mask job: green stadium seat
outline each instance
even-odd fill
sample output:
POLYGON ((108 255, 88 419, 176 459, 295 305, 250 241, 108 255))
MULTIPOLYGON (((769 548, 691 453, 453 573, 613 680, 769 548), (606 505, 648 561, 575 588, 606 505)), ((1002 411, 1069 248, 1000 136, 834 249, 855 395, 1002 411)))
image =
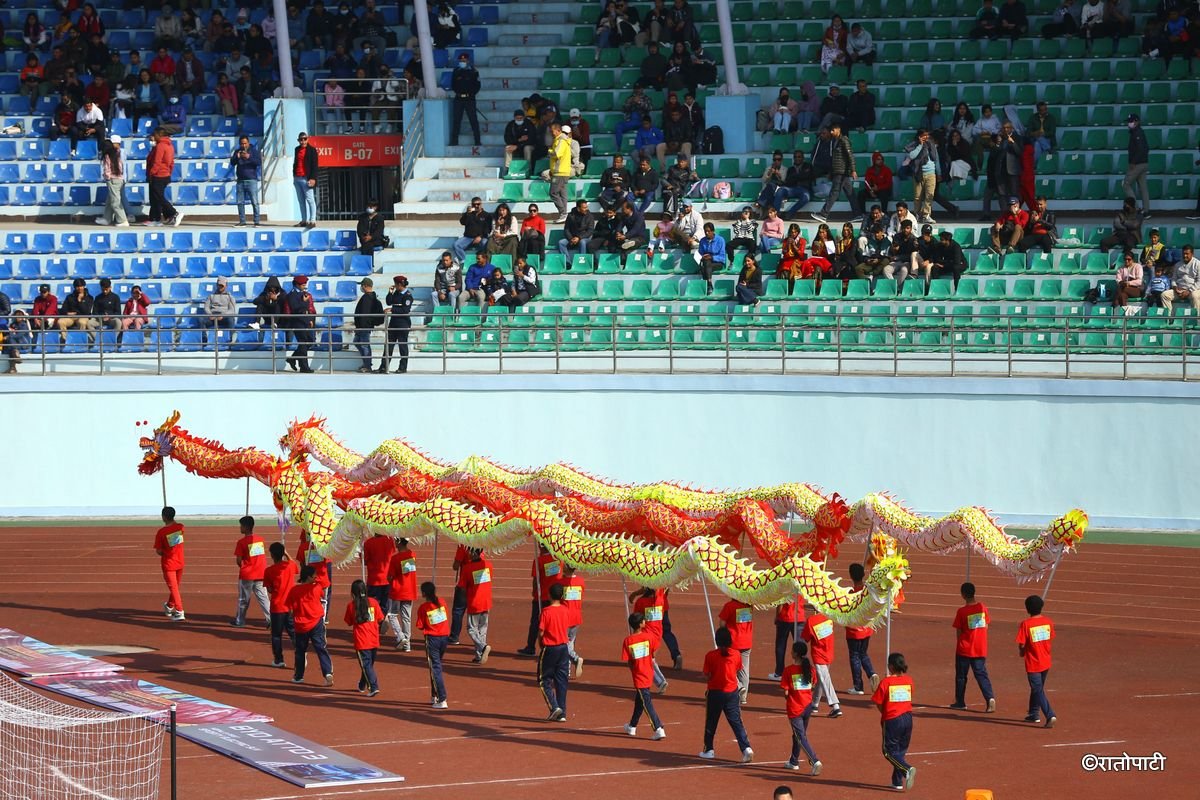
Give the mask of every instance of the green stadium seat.
MULTIPOLYGON (((1044 274, 1055 272, 1055 262, 1053 254, 1048 254, 1037 252, 1029 255, 1029 264, 1028 271, 1033 273, 1044 274)), ((1023 263, 1026 256, 1022 256, 1023 263)))
MULTIPOLYGON (((961 278, 958 285, 954 290, 953 297, 956 299, 978 299, 979 295, 979 283, 977 279, 971 278, 961 278)), ((930 292, 930 297, 934 296, 934 289, 933 284, 938 281, 931 281, 930 292)), ((941 299, 935 297, 932 299, 941 299)))
POLYGON ((897 284, 895 278, 881 278, 876 279, 873 295, 872 296, 877 299, 895 299, 897 296, 897 284))
POLYGON ((1040 283, 1038 289, 1038 299, 1042 301, 1056 301, 1063 298, 1063 292, 1062 281, 1059 279, 1043 279, 1040 283))
POLYGON ((1032 279, 1018 279, 1013 282, 1008 298, 1012 300, 1030 300, 1034 298, 1035 294, 1035 281, 1032 279))
POLYGON ((984 283, 983 297, 986 299, 1005 299, 1007 295, 1007 282, 1003 279, 989 279, 984 283))
MULTIPOLYGON (((955 296, 953 282, 951 279, 940 278, 931 280, 928 292, 925 295, 927 300, 946 300, 955 296)), ((974 292, 972 296, 978 296, 978 282, 973 279, 969 280, 974 287, 974 292)), ((962 287, 962 283, 966 283, 968 279, 963 279, 960 283, 960 290, 962 287)))
POLYGON ((569 281, 563 280, 548 281, 545 299, 552 301, 564 301, 570 299, 571 294, 569 281))

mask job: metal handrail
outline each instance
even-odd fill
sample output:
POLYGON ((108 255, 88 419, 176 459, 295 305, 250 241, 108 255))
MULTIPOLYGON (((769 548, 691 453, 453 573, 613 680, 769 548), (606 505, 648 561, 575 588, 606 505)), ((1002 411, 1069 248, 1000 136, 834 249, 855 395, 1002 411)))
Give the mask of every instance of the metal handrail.
POLYGON ((284 116, 280 111, 280 107, 276 106, 271 114, 267 118, 267 124, 260 142, 260 151, 261 157, 264 162, 262 171, 264 177, 260 184, 260 203, 265 205, 267 201, 267 192, 279 164, 287 154, 284 136, 284 116))
MULTIPOLYGON (((314 81, 313 90, 307 95, 315 131, 319 135, 350 135, 354 133, 350 114, 355 113, 372 117, 371 127, 377 127, 381 121, 376 115, 382 113, 384 107, 380 103, 380 94, 373 91, 358 92, 344 91, 345 98, 361 98, 365 100, 361 105, 347 105, 340 107, 326 106, 324 85, 329 82, 330 78, 319 78, 314 81), (323 116, 335 111, 339 112, 344 119, 331 122, 323 116), (349 123, 352 129, 344 132, 337 127, 349 123)), ((396 120, 385 119, 385 130, 377 132, 391 134, 402 133, 403 125, 396 131, 394 123, 398 121, 403 123, 403 103, 410 95, 410 82, 405 78, 394 75, 387 80, 393 80, 401 84, 397 100, 393 108, 396 113, 396 120)), ((360 117, 359 121, 360 128, 367 124, 364 118, 360 117)), ((377 79, 366 79, 372 81, 377 79)))
POLYGON ((417 99, 413 105, 413 114, 405 116, 403 138, 401 148, 401 201, 405 201, 405 192, 409 181, 413 176, 415 164, 418 159, 424 157, 425 146, 424 135, 424 104, 422 99, 417 99))

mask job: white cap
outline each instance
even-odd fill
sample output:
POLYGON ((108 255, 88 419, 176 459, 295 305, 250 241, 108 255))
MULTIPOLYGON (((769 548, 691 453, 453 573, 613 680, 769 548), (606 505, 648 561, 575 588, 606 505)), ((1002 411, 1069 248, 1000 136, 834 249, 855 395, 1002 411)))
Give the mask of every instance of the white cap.
POLYGON ((563 133, 570 134, 571 132, 571 127, 568 125, 562 125, 561 129, 563 133))
POLYGON ((576 108, 572 108, 569 112, 570 118, 575 119, 580 118, 581 114, 580 109, 576 108))
POLYGON ((115 144, 119 144, 123 141, 121 136, 117 134, 112 134, 109 138, 111 142, 115 144))

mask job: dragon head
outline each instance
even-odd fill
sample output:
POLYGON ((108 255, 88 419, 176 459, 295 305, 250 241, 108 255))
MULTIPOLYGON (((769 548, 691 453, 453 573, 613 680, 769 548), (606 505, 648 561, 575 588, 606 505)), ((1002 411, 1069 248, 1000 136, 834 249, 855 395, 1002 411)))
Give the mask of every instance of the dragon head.
POLYGON ((835 493, 829 500, 819 507, 813 518, 814 527, 817 537, 817 543, 811 556, 816 561, 823 561, 825 557, 836 558, 838 554, 838 549, 851 525, 848 506, 842 497, 835 493))
POLYGON ((1054 540, 1069 549, 1073 548, 1085 536, 1089 523, 1089 518, 1086 512, 1077 508, 1068 512, 1061 517, 1053 521, 1049 527, 1049 533, 1054 540))
POLYGON ((180 412, 176 410, 154 431, 152 436, 139 438, 139 447, 145 452, 138 468, 139 475, 154 475, 163 468, 164 460, 171 455, 176 424, 181 416, 180 412))
POLYGON ((305 453, 305 432, 311 429, 320 428, 324 425, 326 419, 313 416, 305 421, 295 420, 289 425, 285 434, 280 438, 279 443, 281 449, 289 458, 305 453))

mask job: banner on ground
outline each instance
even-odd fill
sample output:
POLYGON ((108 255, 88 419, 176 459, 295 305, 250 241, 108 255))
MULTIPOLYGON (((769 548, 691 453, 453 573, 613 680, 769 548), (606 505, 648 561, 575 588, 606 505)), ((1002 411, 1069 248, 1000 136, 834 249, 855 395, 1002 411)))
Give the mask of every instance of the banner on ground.
POLYGON ((403 777, 380 769, 321 745, 288 733, 268 724, 254 723, 196 725, 179 729, 179 735, 198 744, 304 788, 329 787, 368 783, 383 783, 403 781, 403 777))
POLYGON ((46 643, 7 628, 0 628, 0 668, 28 677, 87 674, 92 673, 112 673, 122 671, 122 666, 106 662, 46 643))
POLYGON ((79 676, 29 678, 26 682, 32 685, 105 708, 133 713, 165 710, 173 704, 177 707, 176 717, 178 726, 234 723, 271 722, 271 717, 202 698, 174 689, 146 681, 112 675, 91 677, 79 676))

